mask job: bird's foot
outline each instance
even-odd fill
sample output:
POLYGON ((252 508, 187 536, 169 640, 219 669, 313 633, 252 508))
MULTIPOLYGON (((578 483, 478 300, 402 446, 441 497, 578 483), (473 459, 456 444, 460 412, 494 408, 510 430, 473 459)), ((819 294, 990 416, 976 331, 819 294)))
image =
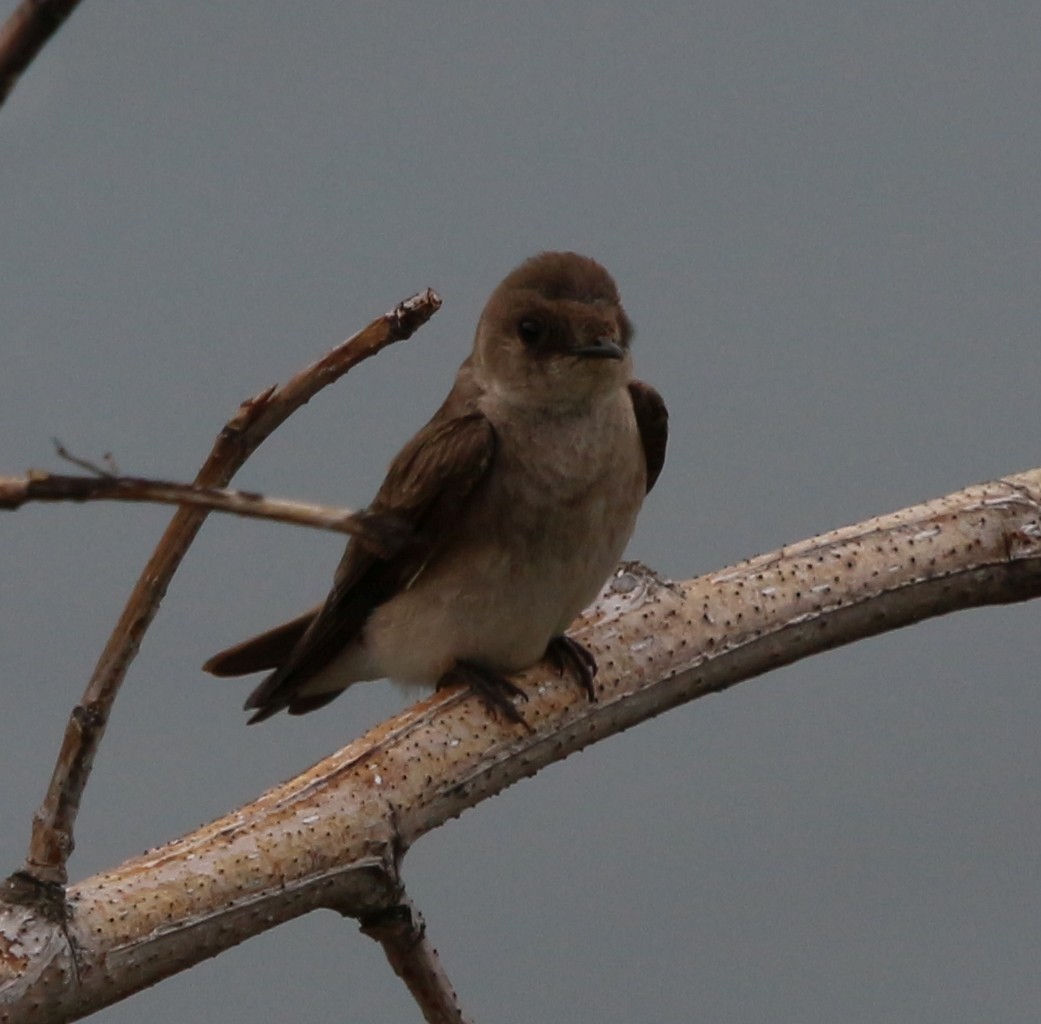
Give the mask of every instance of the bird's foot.
POLYGON ((594 655, 583 645, 565 634, 552 638, 546 649, 545 658, 556 667, 561 677, 568 668, 574 674, 591 702, 597 701, 593 681, 598 669, 594 655))
POLYGON ((511 722, 525 727, 529 732, 533 730, 513 702, 512 698, 528 701, 527 694, 503 674, 474 662, 460 659, 438 682, 437 689, 457 683, 468 685, 480 699, 493 717, 502 717, 511 722))

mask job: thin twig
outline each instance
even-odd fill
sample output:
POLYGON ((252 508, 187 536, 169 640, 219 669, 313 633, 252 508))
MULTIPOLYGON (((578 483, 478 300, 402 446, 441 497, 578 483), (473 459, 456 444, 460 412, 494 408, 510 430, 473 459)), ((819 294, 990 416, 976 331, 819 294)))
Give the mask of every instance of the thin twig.
POLYGON ((348 509, 265 497, 257 493, 217 488, 202 488, 189 484, 136 477, 98 476, 84 477, 53 474, 31 470, 25 477, 0 477, 0 510, 15 510, 30 502, 95 501, 104 500, 189 506, 246 517, 265 519, 347 534, 368 536, 364 515, 348 509))
POLYGON ((51 439, 58 457, 82 469, 95 476, 109 478, 119 476, 118 470, 111 453, 107 453, 102 457, 108 465, 104 466, 75 455, 65 447, 65 445, 56 437, 51 439))
POLYGON ((0 106, 6 100, 20 76, 77 5, 80 0, 24 0, 0 28, 0 106))
MULTIPOLYGON (((67 879, 66 864, 74 845, 74 825, 80 802, 116 694, 174 574, 207 515, 206 509, 179 507, 138 580, 93 672, 80 703, 70 717, 48 791, 35 817, 24 871, 42 884, 63 885, 67 879)), ((406 339, 438 310, 442 300, 429 290, 406 300, 282 385, 273 387, 244 402, 219 435, 194 484, 199 489, 222 488, 268 435, 311 397, 359 363, 394 342, 406 339)))

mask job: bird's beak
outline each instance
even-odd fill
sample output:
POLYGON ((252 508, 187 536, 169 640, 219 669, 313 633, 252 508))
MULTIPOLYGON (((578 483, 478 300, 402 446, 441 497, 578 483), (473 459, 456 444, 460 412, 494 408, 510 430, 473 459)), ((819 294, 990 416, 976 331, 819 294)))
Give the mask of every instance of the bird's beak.
POLYGON ((624 358, 625 352, 619 343, 613 337, 604 336, 595 339, 592 343, 570 349, 569 354, 584 358, 607 359, 615 359, 620 360, 624 358))

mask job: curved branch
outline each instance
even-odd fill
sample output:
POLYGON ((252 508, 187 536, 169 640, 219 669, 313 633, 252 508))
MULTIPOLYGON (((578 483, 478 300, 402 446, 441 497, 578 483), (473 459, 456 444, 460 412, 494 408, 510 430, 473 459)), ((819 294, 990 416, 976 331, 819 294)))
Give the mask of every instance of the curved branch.
POLYGON ((811 654, 958 609, 1026 600, 1041 595, 1041 468, 826 534, 685 583, 669 583, 633 563, 620 567, 577 633, 598 656, 597 701, 589 704, 578 688, 542 665, 517 677, 530 696, 524 712, 532 731, 490 720, 479 700, 459 689, 437 693, 296 777, 214 823, 68 889, 68 920, 55 920, 37 894, 13 892, 0 920, 0 1006, 10 1007, 9 1021, 28 1019, 29 1009, 62 1018, 84 1015, 310 909, 326 906, 362 919, 398 900, 397 862, 419 837, 502 789, 581 748, 671 708, 811 654))

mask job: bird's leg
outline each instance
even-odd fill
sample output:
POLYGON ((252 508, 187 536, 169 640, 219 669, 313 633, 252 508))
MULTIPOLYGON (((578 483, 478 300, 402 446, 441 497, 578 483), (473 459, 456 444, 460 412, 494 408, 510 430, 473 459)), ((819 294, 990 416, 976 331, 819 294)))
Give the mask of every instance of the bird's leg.
POLYGON ((526 693, 503 674, 472 661, 461 659, 438 680, 437 689, 457 683, 468 685, 471 689, 482 701, 493 717, 501 716, 511 722, 522 725, 530 731, 533 731, 510 698, 518 698, 527 702, 528 698, 526 693))
POLYGON ((576 677, 591 702, 597 701, 593 681, 598 669, 594 655, 583 645, 565 634, 552 638, 546 649, 545 658, 557 668, 559 674, 563 675, 566 669, 570 669, 576 677))

